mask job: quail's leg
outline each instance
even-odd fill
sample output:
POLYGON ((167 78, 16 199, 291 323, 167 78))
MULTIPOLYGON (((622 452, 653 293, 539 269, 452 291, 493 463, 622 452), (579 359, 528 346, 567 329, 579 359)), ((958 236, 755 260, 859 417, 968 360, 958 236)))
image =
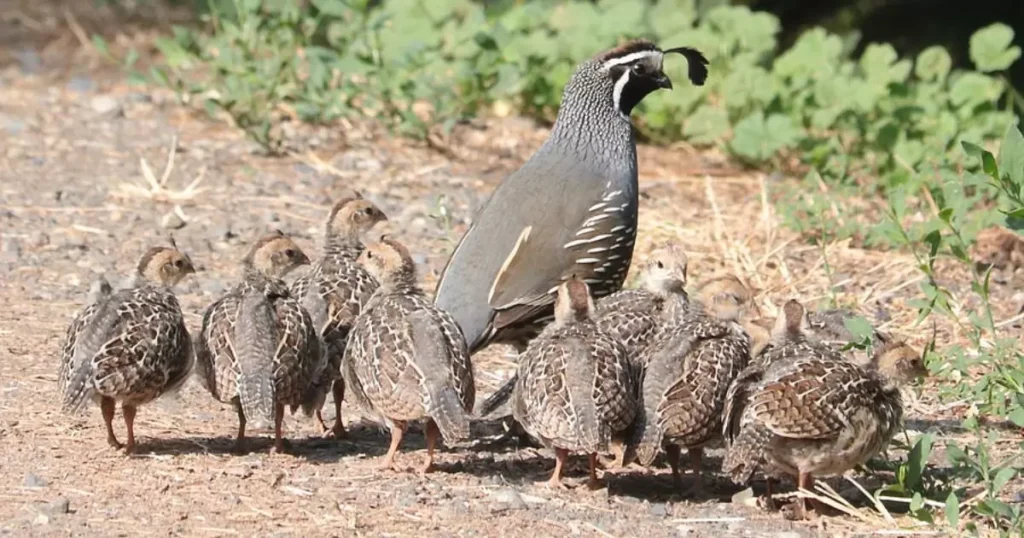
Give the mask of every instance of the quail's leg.
POLYGON ((102 397, 100 405, 107 432, 107 441, 110 446, 120 450, 123 446, 116 438, 113 430, 112 423, 116 409, 116 403, 114 399, 107 397, 102 397))
POLYGON ((427 452, 427 457, 425 463, 420 469, 420 473, 424 474, 432 472, 433 468, 433 462, 435 446, 440 436, 439 430, 434 420, 428 419, 425 425, 425 429, 424 433, 425 437, 427 452))
POLYGON ((564 489, 565 487, 561 480, 561 472, 568 455, 568 451, 564 449, 556 448, 554 449, 556 462, 555 467, 549 480, 537 483, 537 485, 545 485, 553 488, 564 489))
POLYGON ((237 412, 238 420, 238 430, 235 442, 232 451, 236 453, 242 453, 246 452, 245 433, 246 425, 247 421, 242 408, 240 401, 237 399, 233 402, 237 412))
POLYGON ((282 432, 283 421, 285 412, 285 406, 279 404, 275 406, 274 429, 274 444, 271 453, 274 454, 282 454, 286 452, 286 447, 282 432))
POLYGON ((680 446, 673 444, 667 444, 665 447, 666 457, 670 465, 672 471, 673 483, 675 490, 682 490, 682 481, 679 469, 679 463, 681 452, 680 446))
POLYGON ((380 469, 393 469, 395 456, 400 445, 407 427, 407 423, 398 421, 395 421, 391 427, 391 443, 388 452, 380 465, 380 469))
POLYGON ((333 383, 332 390, 334 401, 334 405, 336 413, 335 422, 331 432, 334 438, 339 439, 345 438, 347 434, 342 421, 342 414, 341 409, 345 391, 344 379, 338 379, 333 383))
POLYGON ((691 470, 693 477, 691 486, 684 491, 684 495, 689 496, 698 496, 703 494, 704 482, 703 484, 702 464, 703 448, 693 448, 688 450, 688 455, 690 459, 691 470))
POLYGON ((136 415, 137 407, 130 405, 122 404, 122 410, 127 432, 127 442, 125 446, 125 450, 126 454, 132 454, 135 450, 134 425, 134 420, 136 415))
POLYGON ((596 453, 589 455, 589 471, 588 488, 592 490, 602 489, 605 485, 605 481, 598 478, 597 469, 598 458, 596 453))
POLYGON ((773 495, 774 483, 774 479, 770 477, 766 477, 766 497, 765 505, 767 509, 774 511, 779 509, 773 495))
POLYGON ((321 409, 317 409, 314 414, 316 420, 320 427, 321 434, 325 437, 330 437, 330 430, 326 424, 323 418, 321 409))
MULTIPOLYGON (((813 508, 808 499, 802 497, 797 500, 793 516, 797 519, 810 519, 813 514, 813 508)), ((813 487, 813 477, 808 473, 801 472, 798 476, 798 488, 811 491, 813 487)))

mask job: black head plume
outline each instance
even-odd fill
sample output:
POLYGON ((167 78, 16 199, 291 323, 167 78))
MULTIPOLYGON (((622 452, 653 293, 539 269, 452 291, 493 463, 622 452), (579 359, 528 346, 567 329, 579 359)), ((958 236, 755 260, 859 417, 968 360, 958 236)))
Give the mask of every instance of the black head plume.
POLYGON ((707 66, 709 62, 701 52, 695 49, 688 47, 679 47, 664 50, 663 53, 677 53, 682 55, 687 59, 688 65, 688 75, 691 82, 698 86, 703 85, 707 78, 708 74, 708 70, 707 66))

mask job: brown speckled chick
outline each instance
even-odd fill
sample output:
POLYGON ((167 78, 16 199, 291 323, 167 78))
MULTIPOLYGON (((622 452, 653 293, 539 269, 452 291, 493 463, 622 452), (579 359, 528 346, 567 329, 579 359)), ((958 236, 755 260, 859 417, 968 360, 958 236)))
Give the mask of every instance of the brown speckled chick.
POLYGON ((204 313, 202 331, 195 344, 199 372, 207 388, 218 401, 234 403, 238 414, 239 426, 235 450, 244 450, 245 427, 248 420, 272 421, 275 428, 275 439, 272 452, 280 453, 286 450, 281 428, 286 405, 293 411, 301 405, 305 413, 311 415, 313 410, 311 388, 327 365, 319 337, 310 317, 291 294, 281 278, 296 267, 310 262, 293 240, 278 232, 260 239, 254 245, 242 263, 242 280, 237 286, 211 305, 204 313))
POLYGON ((750 338, 735 319, 741 312, 733 300, 722 299, 707 305, 696 303, 690 304, 684 294, 665 312, 670 318, 658 332, 640 359, 645 368, 640 386, 642 401, 630 444, 630 452, 635 452, 641 465, 650 465, 664 444, 677 488, 681 485, 678 462, 681 448, 688 449, 695 478, 689 493, 699 493, 703 485, 700 467, 704 447, 720 441, 723 405, 730 383, 748 363, 750 354, 750 338))
POLYGON ((704 306, 708 313, 724 321, 736 321, 741 325, 751 338, 751 356, 757 356, 768 343, 770 339, 771 322, 766 323, 762 320, 750 316, 752 310, 757 310, 751 291, 740 279, 732 275, 725 275, 710 279, 701 283, 695 290, 697 301, 704 306))
MULTIPOLYGON (((918 354, 902 343, 889 343, 877 351, 868 367, 857 366, 823 344, 804 338, 804 308, 792 299, 785 305, 773 335, 773 345, 739 376, 730 389, 725 412, 726 424, 724 432, 730 446, 722 468, 738 483, 746 483, 758 469, 770 477, 786 474, 797 477, 799 488, 811 489, 813 476, 838 475, 872 457, 885 447, 901 424, 902 404, 898 387, 925 375, 926 371, 918 354)), ((807 512, 802 503, 796 509, 801 517, 807 512)))
POLYGON ((357 260, 365 247, 360 238, 378 223, 387 219, 384 213, 371 202, 363 199, 359 193, 354 192, 338 200, 334 205, 326 222, 323 255, 306 274, 292 283, 291 291, 310 315, 322 338, 327 355, 328 365, 314 390, 316 397, 314 404, 316 417, 325 435, 341 438, 345 436, 341 410, 346 385, 341 375, 341 362, 349 333, 360 311, 378 286, 377 282, 357 260), (327 428, 320 413, 329 389, 334 394, 335 420, 332 428, 327 428))
POLYGON ((379 243, 368 246, 359 257, 359 261, 381 285, 358 316, 350 334, 342 363, 342 370, 351 394, 359 406, 390 427, 392 438, 390 448, 381 466, 390 469, 409 421, 426 419, 425 433, 428 455, 420 472, 429 472, 432 468, 435 445, 440 434, 449 443, 469 438, 469 413, 474 404, 475 388, 468 348, 460 328, 450 315, 436 307, 418 288, 414 263, 407 248, 391 238, 383 237, 379 243))
POLYGON ((979 270, 986 270, 990 267, 1011 272, 1024 268, 1024 237, 1002 226, 995 226, 978 232, 972 251, 973 257, 979 270))
POLYGON ((561 474, 564 463, 570 452, 588 453, 590 461, 590 487, 595 488, 602 486, 596 474, 597 454, 607 452, 611 438, 627 430, 633 419, 637 408, 635 377, 622 344, 600 330, 592 317, 593 304, 587 284, 573 277, 558 288, 555 306, 555 321, 530 343, 518 360, 517 379, 512 399, 513 415, 526 431, 555 452, 556 464, 548 485, 561 488, 561 474))
POLYGON ((114 292, 109 285, 100 286, 93 303, 80 312, 69 327, 63 347, 58 378, 65 411, 79 411, 89 399, 100 404, 106 427, 108 444, 131 453, 136 449, 133 427, 136 408, 181 385, 187 378, 193 366, 192 348, 179 304, 171 288, 195 270, 188 256, 173 248, 155 247, 147 251, 138 264, 134 283, 130 287, 114 292), (127 431, 127 443, 123 446, 114 435, 112 424, 117 401, 121 404, 127 431))

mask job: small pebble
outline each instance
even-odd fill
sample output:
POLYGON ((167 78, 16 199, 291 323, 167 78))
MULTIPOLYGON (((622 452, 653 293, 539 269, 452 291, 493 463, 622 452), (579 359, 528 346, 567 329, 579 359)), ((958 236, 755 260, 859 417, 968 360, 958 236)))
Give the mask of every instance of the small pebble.
POLYGON ((66 514, 70 512, 70 501, 65 497, 57 497, 55 500, 48 503, 41 508, 41 513, 51 517, 66 514))
POLYGON ((504 505, 509 510, 523 510, 528 508, 525 502, 519 493, 513 489, 509 488, 503 488, 489 493, 491 497, 498 505, 504 505))
POLYGON ((649 511, 652 516, 657 517, 666 517, 668 513, 667 507, 665 503, 656 503, 651 505, 649 511))
POLYGON ((185 227, 187 223, 175 211, 171 211, 163 216, 161 219, 161 227, 165 229, 175 230, 180 229, 185 227))
POLYGON ((45 479, 34 473, 28 473, 25 477, 23 483, 24 487, 35 488, 41 488, 47 486, 48 483, 45 479))
POLYGON ((91 99, 90 104, 94 112, 105 117, 118 117, 123 115, 123 108, 117 99, 108 95, 99 95, 91 99))
POLYGON ((67 84, 67 89, 71 91, 82 93, 90 92, 95 90, 96 86, 95 82, 91 78, 84 76, 76 76, 71 78, 67 84))

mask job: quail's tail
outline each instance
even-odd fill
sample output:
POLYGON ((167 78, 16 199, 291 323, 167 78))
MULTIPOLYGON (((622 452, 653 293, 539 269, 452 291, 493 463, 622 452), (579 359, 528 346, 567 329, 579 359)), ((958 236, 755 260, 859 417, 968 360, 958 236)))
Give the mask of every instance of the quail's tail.
MULTIPOLYGON (((481 404, 476 412, 477 418, 488 418, 508 403, 513 393, 517 379, 517 375, 514 375, 485 400, 481 404)), ((506 413, 501 414, 506 415, 512 414, 510 408, 506 413)))
POLYGON ((745 484, 749 482, 752 476, 758 469, 764 460, 763 447, 768 440, 770 434, 764 427, 757 425, 750 425, 742 430, 730 447, 722 463, 722 471, 730 475, 732 481, 737 484, 745 484))
POLYGON ((245 295, 241 301, 238 319, 235 326, 233 343, 240 372, 239 387, 239 398, 245 416, 250 420, 261 420, 272 423, 274 416, 275 396, 274 371, 277 339, 276 322, 272 304, 263 294, 254 292, 245 295))
POLYGON ((90 399, 94 391, 92 379, 95 373, 93 359, 111 338, 118 322, 117 305, 111 300, 101 299, 96 311, 74 336, 75 340, 74 355, 61 358, 67 363, 62 368, 62 408, 65 413, 78 413, 90 399))
POLYGON ((453 352, 439 327, 435 323, 435 319, 426 311, 412 313, 409 317, 415 351, 413 358, 421 375, 420 381, 426 404, 426 412, 436 423, 445 441, 449 443, 470 438, 469 410, 464 408, 454 381, 453 352))
POLYGON ((650 466, 659 452, 663 441, 664 430, 659 424, 653 413, 648 413, 644 405, 638 411, 634 425, 632 441, 626 455, 630 459, 634 454, 640 465, 650 466))

